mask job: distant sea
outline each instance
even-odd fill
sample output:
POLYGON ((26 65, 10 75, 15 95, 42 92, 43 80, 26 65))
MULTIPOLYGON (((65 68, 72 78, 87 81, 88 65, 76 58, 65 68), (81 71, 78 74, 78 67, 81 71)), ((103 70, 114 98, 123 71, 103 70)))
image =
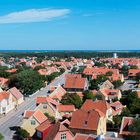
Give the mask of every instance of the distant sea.
POLYGON ((11 53, 9 52, 13 53, 11 52, 20 53, 37 53, 52 52, 127 52, 125 53, 130 52, 128 53, 132 52, 135 53, 133 52, 137 53, 140 52, 140 50, 0 50, 1 53, 11 53))

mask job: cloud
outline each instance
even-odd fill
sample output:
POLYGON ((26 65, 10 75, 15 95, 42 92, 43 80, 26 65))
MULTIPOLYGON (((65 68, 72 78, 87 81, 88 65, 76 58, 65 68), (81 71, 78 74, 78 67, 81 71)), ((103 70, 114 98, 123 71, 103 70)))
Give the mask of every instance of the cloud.
POLYGON ((28 10, 22 11, 10 13, 6 15, 2 16, 0 16, 0 24, 16 23, 24 23, 39 22, 44 22, 52 20, 56 18, 65 16, 70 13, 70 10, 68 9, 30 9, 28 10))

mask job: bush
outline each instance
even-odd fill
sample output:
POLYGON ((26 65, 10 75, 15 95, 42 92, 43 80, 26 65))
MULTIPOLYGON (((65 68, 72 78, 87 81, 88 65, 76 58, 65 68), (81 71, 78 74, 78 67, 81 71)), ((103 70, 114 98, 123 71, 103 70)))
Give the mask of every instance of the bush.
POLYGON ((45 116, 52 122, 56 121, 55 120, 55 117, 50 115, 48 114, 50 113, 44 113, 45 116))
POLYGON ((29 136, 29 133, 25 130, 21 128, 17 131, 18 136, 23 139, 26 138, 30 137, 29 136))
POLYGON ((0 133, 0 140, 4 140, 4 136, 0 133))
POLYGON ((117 81, 113 81, 112 84, 113 84, 115 88, 117 88, 123 85, 123 81, 122 83, 121 80, 115 80, 117 81))

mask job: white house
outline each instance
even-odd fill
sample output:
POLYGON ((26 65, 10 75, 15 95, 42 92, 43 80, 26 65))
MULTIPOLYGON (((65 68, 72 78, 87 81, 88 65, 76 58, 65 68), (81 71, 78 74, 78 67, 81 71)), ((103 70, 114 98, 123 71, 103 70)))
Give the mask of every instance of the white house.
POLYGON ((4 92, 0 92, 0 114, 6 114, 10 111, 15 108, 15 102, 13 101, 13 97, 12 96, 9 92, 3 91, 4 92))
POLYGON ((15 87, 12 88, 7 91, 10 93, 11 93, 16 103, 16 105, 19 105, 24 102, 24 97, 20 91, 15 87))

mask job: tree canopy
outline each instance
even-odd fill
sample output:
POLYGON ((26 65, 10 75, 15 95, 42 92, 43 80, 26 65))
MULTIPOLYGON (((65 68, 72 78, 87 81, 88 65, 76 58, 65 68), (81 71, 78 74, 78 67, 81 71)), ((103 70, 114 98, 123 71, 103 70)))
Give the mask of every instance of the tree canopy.
POLYGON ((65 105, 75 105, 76 108, 80 108, 82 104, 82 100, 81 99, 76 93, 66 93, 62 98, 61 103, 65 105))
POLYGON ((22 92, 23 90, 23 93, 27 95, 28 94, 32 94, 36 91, 44 86, 44 77, 38 74, 39 73, 35 71, 30 69, 31 70, 24 70, 18 73, 11 76, 10 79, 10 87, 14 87, 14 86, 21 90, 22 92))

